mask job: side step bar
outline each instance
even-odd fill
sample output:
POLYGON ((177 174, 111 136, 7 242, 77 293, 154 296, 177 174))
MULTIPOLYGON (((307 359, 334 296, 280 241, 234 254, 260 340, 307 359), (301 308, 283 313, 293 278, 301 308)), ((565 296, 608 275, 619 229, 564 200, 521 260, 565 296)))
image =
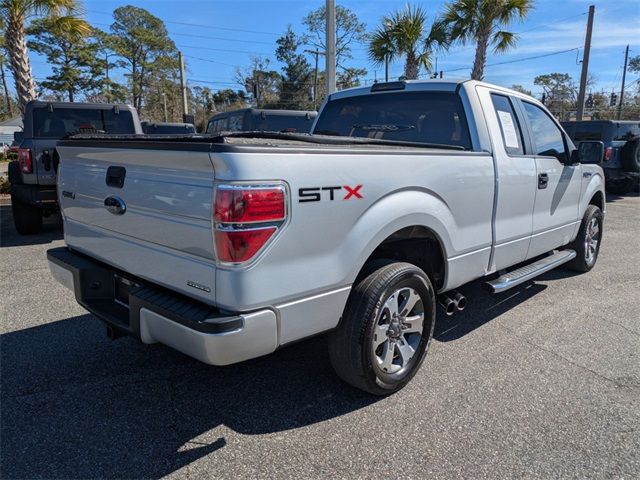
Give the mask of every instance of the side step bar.
POLYGON ((493 293, 500 293, 534 278, 539 275, 555 268, 575 258, 577 253, 573 250, 566 249, 555 253, 549 256, 502 275, 498 278, 494 280, 486 282, 493 293))

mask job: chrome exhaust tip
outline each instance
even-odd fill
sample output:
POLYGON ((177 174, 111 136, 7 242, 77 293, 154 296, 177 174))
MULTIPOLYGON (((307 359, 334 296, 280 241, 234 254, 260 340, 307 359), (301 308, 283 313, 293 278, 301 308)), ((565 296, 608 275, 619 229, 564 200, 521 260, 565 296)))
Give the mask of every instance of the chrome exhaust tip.
POLYGON ((467 304, 467 300, 465 296, 458 292, 457 291, 453 297, 453 299, 456 303, 458 311, 462 311, 466 308, 467 304))
POLYGON ((447 316, 451 316, 458 310, 458 306, 456 301, 448 296, 443 294, 438 297, 438 302, 442 307, 444 309, 447 316))

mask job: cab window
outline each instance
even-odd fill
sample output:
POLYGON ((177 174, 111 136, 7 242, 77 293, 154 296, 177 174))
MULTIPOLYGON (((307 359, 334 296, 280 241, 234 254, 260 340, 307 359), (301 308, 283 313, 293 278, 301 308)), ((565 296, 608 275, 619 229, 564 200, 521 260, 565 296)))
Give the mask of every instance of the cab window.
POLYGON ((532 131, 535 151, 537 156, 546 156, 555 157, 561 162, 565 162, 567 158, 563 134, 561 130, 544 110, 537 106, 527 102, 523 102, 524 108, 532 131))

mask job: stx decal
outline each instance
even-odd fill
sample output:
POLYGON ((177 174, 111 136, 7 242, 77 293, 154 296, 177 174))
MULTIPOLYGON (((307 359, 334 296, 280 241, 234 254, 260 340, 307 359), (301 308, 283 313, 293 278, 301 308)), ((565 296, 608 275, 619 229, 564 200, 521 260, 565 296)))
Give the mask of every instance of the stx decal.
POLYGON ((298 189, 299 203, 312 202, 317 202, 323 199, 332 201, 342 196, 342 190, 346 190, 346 195, 341 199, 348 200, 352 198, 357 199, 361 199, 364 197, 360 192, 363 186, 361 184, 354 187, 346 186, 309 187, 298 189), (337 194, 336 192, 341 192, 337 194))

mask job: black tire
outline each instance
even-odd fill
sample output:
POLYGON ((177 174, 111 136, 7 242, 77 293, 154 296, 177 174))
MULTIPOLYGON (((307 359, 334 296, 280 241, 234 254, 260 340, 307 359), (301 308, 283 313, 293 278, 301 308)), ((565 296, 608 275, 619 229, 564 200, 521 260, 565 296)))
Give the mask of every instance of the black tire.
POLYGON ((637 137, 626 142, 620 151, 620 158, 624 171, 631 172, 640 173, 640 137, 637 137))
POLYGON ((636 182, 631 177, 622 179, 610 181, 606 183, 606 190, 611 193, 618 195, 624 195, 630 192, 634 187, 636 182))
MULTIPOLYGON (((347 303, 340 325, 329 337, 329 353, 331 362, 338 376, 348 383, 371 394, 380 395, 388 395, 401 389, 412 379, 424 360, 433 334, 436 307, 434 290, 428 277, 420 268, 408 263, 394 262, 380 267, 360 280, 354 287, 347 303), (423 311, 422 332, 413 334, 413 354, 405 365, 399 350, 394 345, 399 349, 408 345, 403 332, 402 338, 394 339, 390 334, 386 347, 391 344, 391 358, 395 359, 396 351, 402 366, 395 365, 399 370, 387 374, 377 362, 374 331, 387 325, 381 324, 387 303, 391 296, 401 291, 410 292, 421 297, 415 307, 423 311)), ((399 317, 408 320, 412 309, 404 313, 405 317, 399 317)), ((408 298, 403 298, 400 293, 397 300, 406 302, 408 298)), ((402 332, 406 325, 400 326, 396 331, 402 332)))
POLYGON ((30 235, 39 233, 42 229, 43 223, 43 218, 41 209, 37 206, 24 203, 12 194, 11 198, 12 214, 16 230, 23 235, 30 235))
POLYGON ((14 185, 22 183, 18 161, 11 161, 8 165, 8 179, 10 184, 14 185))
POLYGON ((576 257, 566 265, 571 269, 580 272, 588 272, 595 266, 599 253, 600 247, 602 242, 603 226, 603 215, 601 210, 597 206, 589 205, 583 217, 577 237, 568 247, 576 251, 576 257), (589 239, 588 235, 590 226, 594 220, 598 226, 597 241, 592 257, 587 255, 589 239))

